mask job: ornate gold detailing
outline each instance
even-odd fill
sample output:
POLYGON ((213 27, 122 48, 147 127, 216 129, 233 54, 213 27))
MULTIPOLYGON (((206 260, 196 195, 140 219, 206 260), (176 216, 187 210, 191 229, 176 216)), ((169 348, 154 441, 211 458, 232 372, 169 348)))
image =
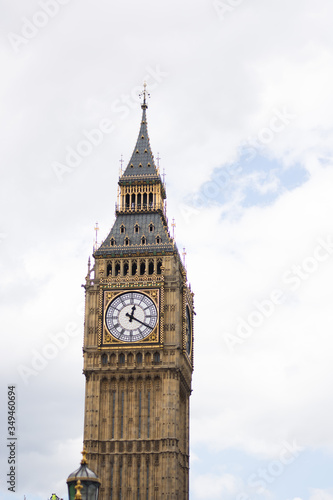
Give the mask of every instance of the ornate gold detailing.
POLYGON ((87 457, 86 459, 87 453, 87 449, 86 451, 85 447, 83 447, 83 451, 81 452, 82 456, 83 457, 81 461, 81 465, 87 465, 88 461, 87 463, 87 457))
POLYGON ((82 500, 81 491, 83 488, 82 484, 81 486, 81 482, 82 481, 78 480, 75 487, 76 492, 75 499, 73 500, 82 500))

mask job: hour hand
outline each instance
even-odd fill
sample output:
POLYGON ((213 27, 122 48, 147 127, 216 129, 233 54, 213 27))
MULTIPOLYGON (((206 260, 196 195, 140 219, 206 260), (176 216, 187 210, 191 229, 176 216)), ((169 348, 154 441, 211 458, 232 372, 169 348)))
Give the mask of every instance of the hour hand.
POLYGON ((132 311, 130 315, 127 311, 126 316, 128 316, 130 318, 129 321, 132 322, 134 316, 134 312, 136 308, 135 304, 132 308, 132 311))

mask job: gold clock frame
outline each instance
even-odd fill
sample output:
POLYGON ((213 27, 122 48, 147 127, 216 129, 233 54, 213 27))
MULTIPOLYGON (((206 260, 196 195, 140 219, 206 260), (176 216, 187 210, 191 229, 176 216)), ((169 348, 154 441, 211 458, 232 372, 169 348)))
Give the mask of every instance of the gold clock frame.
POLYGON ((163 346, 164 340, 164 287, 157 284, 153 286, 141 286, 136 283, 136 286, 125 288, 115 288, 106 286, 100 289, 99 306, 100 311, 98 325, 98 348, 101 350, 107 349, 128 348, 133 349, 133 347, 138 348, 145 348, 151 346, 163 346), (147 295, 153 302, 157 310, 158 317, 156 325, 150 334, 145 338, 138 341, 130 342, 122 341, 113 336, 109 331, 106 325, 105 316, 107 309, 111 302, 118 296, 130 292, 137 292, 147 295))

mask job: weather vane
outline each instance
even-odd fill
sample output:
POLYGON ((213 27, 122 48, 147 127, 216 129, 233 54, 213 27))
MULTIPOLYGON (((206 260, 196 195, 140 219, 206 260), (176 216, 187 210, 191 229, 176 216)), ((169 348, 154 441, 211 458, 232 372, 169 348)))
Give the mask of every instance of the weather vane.
POLYGON ((150 98, 150 94, 148 93, 146 89, 147 85, 146 81, 145 80, 143 85, 144 87, 143 93, 142 91, 139 95, 140 98, 144 97, 143 98, 143 105, 146 105, 146 99, 147 97, 150 98))

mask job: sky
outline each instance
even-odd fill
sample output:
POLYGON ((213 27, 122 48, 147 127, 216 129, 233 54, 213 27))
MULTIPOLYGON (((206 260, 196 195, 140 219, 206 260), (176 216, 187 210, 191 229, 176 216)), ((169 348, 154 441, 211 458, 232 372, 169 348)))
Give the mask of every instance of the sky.
POLYGON ((113 223, 121 156, 126 167, 136 142, 141 116, 139 94, 145 80, 149 94, 148 125, 151 147, 166 175, 169 225, 175 219, 175 239, 182 255, 184 248, 188 279, 195 294, 195 364, 191 402, 191 447, 190 500, 333 500, 333 422, 332 364, 333 230, 330 218, 333 211, 333 34, 332 30, 333 4, 330 0, 190 0, 177 1, 37 0, 8 2, 0 0, 1 18, 0 57, 1 133, 0 236, 0 313, 1 317, 0 386, 0 498, 10 500, 46 500, 54 492, 67 499, 66 479, 81 460, 84 399, 82 352, 84 296, 83 284, 94 243, 97 221, 99 243, 106 237, 113 223), (15 440, 15 492, 9 491, 8 387, 15 385, 16 402, 15 440))

